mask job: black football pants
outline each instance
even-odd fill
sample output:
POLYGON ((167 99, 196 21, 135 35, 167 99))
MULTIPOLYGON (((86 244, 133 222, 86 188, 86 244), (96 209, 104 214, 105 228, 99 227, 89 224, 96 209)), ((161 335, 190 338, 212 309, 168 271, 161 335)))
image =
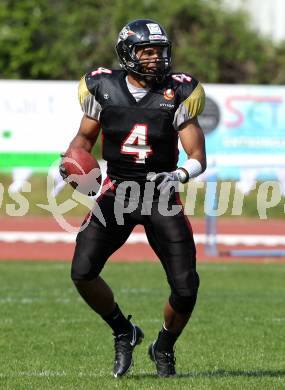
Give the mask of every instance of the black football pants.
POLYGON ((96 205, 104 217, 104 221, 97 218, 96 213, 92 214, 90 221, 86 228, 78 233, 72 265, 71 275, 73 280, 91 280, 97 277, 100 273, 109 257, 125 243, 135 226, 141 223, 144 227, 149 243, 159 258, 164 268, 173 295, 177 297, 188 297, 192 299, 196 297, 199 284, 199 278, 196 272, 196 251, 191 226, 187 218, 184 214, 178 198, 174 192, 167 202, 167 206, 161 208, 158 195, 151 201, 144 203, 140 196, 138 201, 125 194, 121 199, 118 193, 116 201, 116 188, 106 190, 96 205), (122 212, 117 219, 113 208, 118 209, 114 203, 133 210, 124 214, 122 224, 122 212), (168 207, 169 211, 173 206, 178 206, 182 209, 175 215, 166 215, 162 211, 168 207))

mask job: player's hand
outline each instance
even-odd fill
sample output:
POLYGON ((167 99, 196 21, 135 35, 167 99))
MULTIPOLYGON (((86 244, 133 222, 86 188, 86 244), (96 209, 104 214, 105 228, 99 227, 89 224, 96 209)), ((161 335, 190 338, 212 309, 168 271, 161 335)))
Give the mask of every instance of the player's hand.
POLYGON ((170 192, 171 188, 175 187, 180 180, 179 175, 177 171, 172 171, 174 172, 163 172, 155 174, 152 175, 149 180, 152 182, 158 183, 157 188, 162 194, 166 194, 170 192))
POLYGON ((61 159, 59 167, 59 172, 61 176, 65 181, 68 176, 68 174, 66 169, 64 165, 64 161, 65 153, 61 153, 60 155, 61 159))

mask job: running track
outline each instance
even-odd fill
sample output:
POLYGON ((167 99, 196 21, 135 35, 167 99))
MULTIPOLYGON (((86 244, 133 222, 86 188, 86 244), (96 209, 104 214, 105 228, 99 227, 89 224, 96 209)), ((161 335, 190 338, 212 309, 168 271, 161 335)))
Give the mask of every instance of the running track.
MULTIPOLYGON (((21 238, 13 242, 9 242, 1 237, 7 233, 12 232, 37 232, 51 232, 49 233, 63 232, 54 219, 46 217, 33 217, 9 218, 5 217, 1 219, 0 234, 0 260, 57 260, 70 261, 72 257, 74 246, 74 242, 65 242, 54 240, 50 243, 41 241, 33 242, 25 242, 21 238)), ((285 223, 281 220, 273 220, 263 221, 237 218, 239 219, 224 219, 219 221, 218 228, 219 234, 234 235, 256 235, 261 238, 261 241, 285 234, 285 223)), ((136 262, 145 260, 154 261, 157 257, 147 243, 142 242, 130 243, 126 244, 111 256, 111 261, 132 261, 136 262)), ((220 258, 207 257, 204 252, 204 246, 201 244, 197 244, 197 255, 198 261, 235 261, 235 259, 226 257, 220 258)), ((191 221, 194 233, 200 236, 204 235, 205 231, 204 220, 192 218, 191 221)), ((81 219, 73 218, 68 221, 74 226, 80 227, 81 219)), ((134 231, 134 233, 143 233, 143 228, 139 226, 134 231)), ((266 261, 269 259, 257 258, 251 261, 266 261)), ((220 249, 224 250, 229 248, 221 244, 220 249)), ((285 258, 276 258, 275 261, 285 261, 285 258)), ((234 248, 246 248, 239 245, 234 248)), ((273 249, 285 247, 279 245, 273 249)), ((260 245, 253 248, 263 248, 260 245)), ((144 237, 140 234, 134 235, 144 237)))

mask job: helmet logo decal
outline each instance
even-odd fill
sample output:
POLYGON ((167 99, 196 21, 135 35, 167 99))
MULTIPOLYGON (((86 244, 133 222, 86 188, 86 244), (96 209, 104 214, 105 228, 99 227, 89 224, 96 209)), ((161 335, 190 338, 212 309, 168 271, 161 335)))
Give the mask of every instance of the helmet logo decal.
POLYGON ((125 26, 121 31, 119 35, 119 41, 122 40, 126 40, 129 36, 137 34, 135 32, 131 31, 129 27, 127 26, 125 26))
POLYGON ((149 35, 149 40, 156 40, 163 41, 167 41, 167 40, 166 36, 162 35, 149 35))
POLYGON ((170 100, 173 99, 173 98, 175 94, 173 90, 172 89, 168 89, 164 91, 164 97, 166 100, 170 100))
POLYGON ((158 34, 162 34, 162 33, 161 29, 159 25, 155 23, 150 23, 146 24, 149 30, 150 34, 154 34, 154 35, 158 34))

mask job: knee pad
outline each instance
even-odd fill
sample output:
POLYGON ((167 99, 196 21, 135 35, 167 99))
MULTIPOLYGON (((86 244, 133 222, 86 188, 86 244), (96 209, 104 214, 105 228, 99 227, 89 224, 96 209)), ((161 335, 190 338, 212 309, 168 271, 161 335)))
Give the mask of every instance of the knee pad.
POLYGON ((176 294, 172 292, 169 298, 169 302, 172 308, 177 312, 183 314, 191 314, 194 308, 196 303, 197 295, 193 296, 181 296, 176 294))
POLYGON ((96 267, 91 265, 89 262, 83 261, 80 259, 74 258, 72 263, 71 270, 71 278, 73 282, 80 281, 89 281, 94 279, 99 276, 101 269, 97 269, 96 267))
POLYGON ((182 293, 178 290, 172 290, 171 294, 169 298, 169 302, 172 308, 179 313, 184 314, 191 314, 194 308, 196 303, 198 290, 199 286, 200 283, 198 274, 196 272, 196 276, 194 281, 193 279, 191 286, 186 290, 184 289, 182 293))
POLYGON ((98 277, 99 275, 99 273, 95 272, 86 272, 88 273, 81 272, 75 268, 73 268, 72 267, 70 277, 71 275, 71 279, 76 285, 76 282, 86 281, 90 281, 98 277))

